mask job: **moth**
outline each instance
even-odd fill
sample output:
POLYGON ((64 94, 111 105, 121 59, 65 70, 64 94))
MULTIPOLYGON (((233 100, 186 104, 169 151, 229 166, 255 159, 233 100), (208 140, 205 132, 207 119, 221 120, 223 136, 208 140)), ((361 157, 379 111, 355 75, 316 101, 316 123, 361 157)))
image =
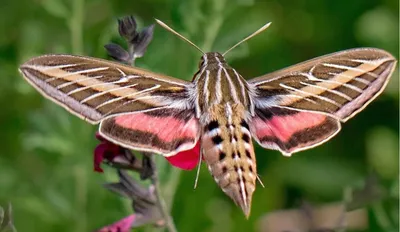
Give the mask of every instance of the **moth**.
POLYGON ((248 80, 244 78, 226 62, 224 55, 233 48, 264 30, 271 24, 267 24, 222 54, 217 52, 205 52, 162 22, 157 20, 159 24, 195 47, 203 53, 198 70, 190 82, 110 61, 88 57, 69 55, 46 55, 33 58, 20 66, 20 71, 27 81, 42 94, 81 118, 93 124, 99 124, 99 132, 105 138, 114 143, 130 149, 160 154, 167 157, 173 156, 182 151, 190 150, 200 143, 202 158, 219 186, 243 211, 248 218, 250 212, 252 196, 255 190, 257 177, 256 161, 253 145, 253 140, 264 148, 277 150, 286 156, 321 144, 327 141, 340 131, 342 122, 346 122, 363 109, 382 92, 395 68, 396 62, 395 58, 387 52, 376 48, 360 48, 343 51, 316 58, 281 70, 248 80))

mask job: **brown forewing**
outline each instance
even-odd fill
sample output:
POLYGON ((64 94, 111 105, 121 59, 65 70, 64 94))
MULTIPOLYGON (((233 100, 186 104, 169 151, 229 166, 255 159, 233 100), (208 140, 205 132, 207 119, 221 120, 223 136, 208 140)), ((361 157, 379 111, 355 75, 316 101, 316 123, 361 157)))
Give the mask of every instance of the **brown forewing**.
POLYGON ((298 110, 314 111, 328 114, 342 121, 346 121, 360 111, 370 102, 382 92, 395 68, 396 62, 395 58, 388 53, 382 50, 371 48, 359 48, 340 52, 324 56, 275 72, 248 81, 254 89, 256 105, 263 105, 263 101, 267 101, 271 106, 283 107, 298 110))
POLYGON ((187 88, 188 82, 170 77, 121 64, 100 59, 86 57, 66 55, 45 55, 47 56, 36 57, 21 65, 20 70, 26 79, 45 96, 53 100, 75 114, 83 118, 92 123, 97 123, 105 117, 114 114, 130 112, 141 112, 164 107, 178 101, 185 105, 188 97, 187 88))

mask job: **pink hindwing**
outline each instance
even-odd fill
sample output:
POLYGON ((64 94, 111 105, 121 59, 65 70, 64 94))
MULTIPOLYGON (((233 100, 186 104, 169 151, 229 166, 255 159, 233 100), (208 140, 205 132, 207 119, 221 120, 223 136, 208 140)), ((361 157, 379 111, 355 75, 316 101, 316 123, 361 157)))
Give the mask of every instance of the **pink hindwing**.
POLYGON ((200 136, 199 124, 192 110, 187 110, 165 109, 163 110, 156 110, 140 113, 134 113, 120 114, 113 116, 107 118, 100 123, 100 132, 102 136, 113 142, 122 146, 137 150, 162 154, 167 157, 175 155, 179 152, 192 149, 196 144, 200 136))
POLYGON ((257 110, 257 115, 251 119, 251 131, 253 136, 258 143, 265 148, 279 150, 285 155, 289 156, 293 153, 318 145, 326 141, 335 135, 341 128, 339 121, 330 116, 311 112, 296 111, 282 108, 275 107, 263 112, 264 111, 257 110))

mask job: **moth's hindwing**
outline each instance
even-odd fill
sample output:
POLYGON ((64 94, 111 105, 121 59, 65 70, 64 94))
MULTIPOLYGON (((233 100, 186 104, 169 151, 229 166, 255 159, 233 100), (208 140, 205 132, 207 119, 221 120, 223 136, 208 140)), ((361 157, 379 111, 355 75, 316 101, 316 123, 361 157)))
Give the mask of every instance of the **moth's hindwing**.
POLYGON ((200 136, 199 123, 192 110, 179 110, 171 108, 169 109, 162 109, 139 113, 128 113, 115 115, 104 120, 100 123, 100 132, 104 137, 113 142, 132 149, 157 153, 166 156, 172 156, 181 151, 192 149, 196 144, 200 136))
POLYGON ((293 153, 319 145, 328 140, 339 132, 341 126, 339 120, 327 115, 318 113, 292 110, 283 108, 274 107, 263 110, 256 109, 256 115, 251 119, 250 127, 252 134, 257 142, 262 146, 269 149, 280 150, 285 155, 289 156, 293 153))

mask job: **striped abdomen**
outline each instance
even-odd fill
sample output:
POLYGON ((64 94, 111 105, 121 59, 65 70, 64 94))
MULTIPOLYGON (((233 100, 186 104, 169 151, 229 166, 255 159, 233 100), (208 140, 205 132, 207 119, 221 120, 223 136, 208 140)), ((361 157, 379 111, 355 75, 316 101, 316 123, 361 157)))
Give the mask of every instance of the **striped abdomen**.
POLYGON ((256 175, 256 162, 249 127, 244 118, 245 113, 243 105, 239 104, 232 104, 228 103, 224 105, 215 105, 211 107, 209 112, 210 120, 203 128, 202 142, 203 156, 213 177, 222 190, 236 202, 248 217, 250 211, 252 195, 255 189, 256 175))

